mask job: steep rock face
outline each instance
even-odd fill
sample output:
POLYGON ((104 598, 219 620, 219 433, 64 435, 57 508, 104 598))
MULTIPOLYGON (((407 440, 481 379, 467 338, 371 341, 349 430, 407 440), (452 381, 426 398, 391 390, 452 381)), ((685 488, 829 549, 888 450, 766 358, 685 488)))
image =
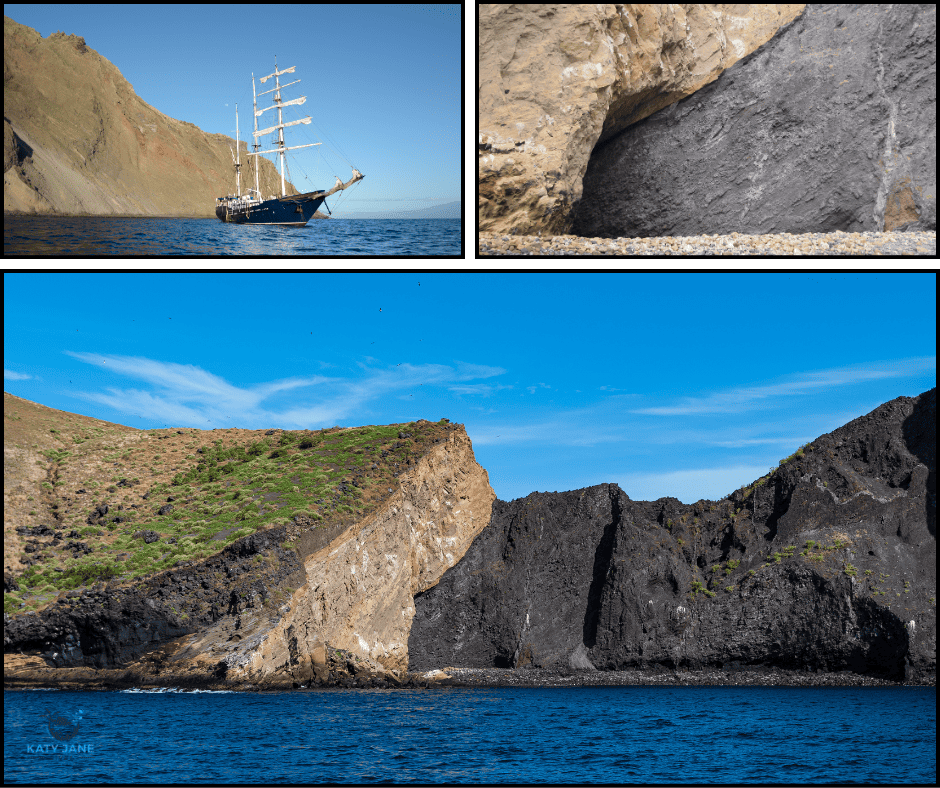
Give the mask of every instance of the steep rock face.
MULTIPOLYGON (((305 583, 294 593, 273 629, 255 631, 225 658, 229 678, 243 678, 262 683, 280 673, 308 681, 327 645, 364 658, 383 669, 404 670, 408 663, 407 643, 414 611, 413 596, 429 588, 462 557, 473 540, 489 522, 494 496, 486 471, 475 462, 469 438, 463 430, 453 432, 448 443, 438 445, 420 459, 416 468, 401 477, 401 486, 380 511, 337 536, 328 545, 308 555, 304 561, 305 583)), ((195 656, 192 649, 180 657, 195 656)))
POLYGON ((602 561, 611 538, 604 538, 616 519, 615 510, 619 502, 616 485, 599 485, 583 490, 557 494, 535 493, 511 503, 496 502, 490 526, 481 534, 458 566, 445 574, 443 584, 417 597, 416 604, 419 612, 414 621, 409 642, 410 668, 420 670, 449 665, 472 667, 508 667, 530 665, 584 667, 585 611, 596 606, 602 567, 594 565, 596 556, 602 561))
POLYGON ((615 485, 601 485, 569 493, 541 494, 494 506, 494 523, 479 536, 458 565, 447 571, 439 584, 418 596, 409 644, 410 667, 538 666, 613 669, 652 665, 701 667, 758 664, 812 670, 846 670, 900 679, 936 672, 936 459, 936 406, 934 389, 916 398, 900 397, 810 444, 761 480, 719 502, 701 501, 690 506, 668 497, 654 502, 633 502, 615 485))
POLYGON ((4 653, 42 656, 45 667, 30 673, 36 681, 86 681, 88 668, 119 672, 124 667, 201 681, 211 678, 276 686, 326 677, 327 656, 339 649, 362 671, 400 670, 406 667, 408 635, 414 611, 413 597, 436 583, 447 568, 454 566, 490 518, 494 496, 486 471, 475 461, 470 440, 461 425, 451 425, 453 429, 396 479, 397 487, 376 512, 351 526, 319 527, 300 519, 244 537, 204 561, 164 572, 131 587, 112 588, 104 586, 63 594, 56 603, 36 613, 4 617, 4 653))
POLYGON ((631 237, 742 233, 749 234, 936 229, 936 6, 919 4, 809 4, 805 12, 754 53, 735 64, 710 85, 596 147, 585 176, 583 196, 573 213, 576 233, 588 236, 631 237))
POLYGON ((594 144, 707 85, 728 67, 761 45, 803 10, 804 4, 748 5, 706 4, 483 4, 479 6, 479 229, 526 233, 567 231, 569 207, 580 198, 582 181, 594 144))
MULTIPOLYGON (((78 36, 58 33, 42 38, 36 31, 4 17, 4 211, 18 213, 105 214, 195 216, 214 216, 215 198, 235 191, 231 151, 236 142, 229 136, 205 133, 192 124, 168 117, 141 100, 115 66, 92 49, 78 36)), ((279 193, 280 177, 271 163, 263 159, 259 176, 263 194, 279 193)), ((242 161, 246 161, 247 143, 242 141, 242 161)))

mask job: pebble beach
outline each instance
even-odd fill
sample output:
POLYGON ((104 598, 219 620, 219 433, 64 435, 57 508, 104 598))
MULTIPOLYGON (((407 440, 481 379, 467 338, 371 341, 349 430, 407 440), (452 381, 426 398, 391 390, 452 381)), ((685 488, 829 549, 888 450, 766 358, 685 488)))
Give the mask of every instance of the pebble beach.
POLYGON ((589 238, 570 235, 548 236, 515 235, 487 232, 479 233, 478 248, 480 256, 685 256, 693 257, 724 256, 777 256, 786 257, 817 256, 874 256, 897 257, 907 256, 936 257, 936 232, 870 232, 850 233, 838 231, 829 233, 751 235, 732 233, 727 235, 671 236, 644 238, 589 238))

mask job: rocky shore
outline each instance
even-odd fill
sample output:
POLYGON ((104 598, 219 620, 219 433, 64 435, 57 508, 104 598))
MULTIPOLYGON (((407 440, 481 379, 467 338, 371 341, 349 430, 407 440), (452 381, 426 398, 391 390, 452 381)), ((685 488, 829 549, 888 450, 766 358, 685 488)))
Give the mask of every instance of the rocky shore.
POLYGON ((610 686, 778 686, 801 687, 869 687, 936 686, 936 675, 920 675, 916 681, 898 682, 850 672, 812 672, 757 666, 673 670, 661 667, 616 671, 578 670, 557 670, 534 668, 448 668, 418 672, 386 672, 380 675, 350 670, 331 664, 332 669, 305 682, 291 681, 252 683, 228 680, 218 674, 165 671, 149 672, 138 669, 120 670, 99 670, 80 668, 54 670, 36 663, 34 658, 21 658, 23 662, 7 661, 4 678, 4 689, 48 689, 102 691, 137 689, 146 691, 181 690, 243 691, 248 692, 308 689, 421 689, 444 687, 483 688, 516 687, 520 688, 610 686))
POLYGON ((673 256, 698 257, 723 256, 775 256, 788 257, 811 256, 884 256, 888 257, 909 256, 936 257, 936 232, 870 232, 850 233, 839 231, 830 233, 752 235, 733 233, 727 235, 669 236, 645 238, 590 238, 571 235, 544 236, 518 235, 484 232, 479 234, 478 248, 480 256, 673 256))

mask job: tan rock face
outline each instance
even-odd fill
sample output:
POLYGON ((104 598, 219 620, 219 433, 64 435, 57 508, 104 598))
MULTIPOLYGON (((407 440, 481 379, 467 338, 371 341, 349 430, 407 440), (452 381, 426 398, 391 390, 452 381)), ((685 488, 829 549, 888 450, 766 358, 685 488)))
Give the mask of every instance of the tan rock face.
POLYGON ((392 670, 408 669, 407 643, 414 612, 413 596, 436 584, 444 572, 460 559, 489 520, 495 496, 485 470, 476 462, 467 433, 460 430, 420 459, 415 469, 400 477, 400 488, 383 508, 304 560, 307 582, 295 592, 287 610, 273 630, 247 638, 242 656, 233 661, 234 676, 241 675, 256 682, 277 671, 295 672, 299 677, 323 664, 325 642, 392 670))
POLYGON ((479 5, 479 121, 478 160, 480 229, 485 231, 560 234, 570 230, 569 208, 581 195, 582 181, 593 147, 632 124, 685 97, 717 78, 724 70, 769 40, 777 30, 802 12, 806 4, 593 4, 483 4, 479 5))

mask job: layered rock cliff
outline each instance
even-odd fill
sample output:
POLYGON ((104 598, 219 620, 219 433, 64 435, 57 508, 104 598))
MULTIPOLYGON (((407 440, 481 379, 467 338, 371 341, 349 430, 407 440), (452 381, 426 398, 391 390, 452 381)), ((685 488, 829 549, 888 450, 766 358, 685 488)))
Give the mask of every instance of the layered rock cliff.
POLYGON ((636 237, 741 233, 751 235, 936 229, 936 5, 917 4, 812 4, 757 51, 728 68, 717 80, 610 139, 600 139, 584 177, 583 196, 573 213, 575 233, 587 236, 636 237))
POLYGON ((632 124, 689 95, 716 79, 722 71, 758 48, 803 10, 804 4, 746 5, 708 4, 481 4, 479 8, 478 161, 480 230, 561 233, 570 229, 569 209, 582 195, 582 182, 592 149, 632 124))
MULTIPOLYGON (((236 141, 226 135, 205 133, 191 123, 170 118, 142 100, 113 64, 86 45, 81 36, 58 33, 43 38, 35 31, 4 16, 4 212, 104 215, 214 216, 215 198, 236 191, 231 152, 236 141)), ((280 177, 272 163, 260 157, 260 187, 263 194, 280 193, 280 177)), ((246 163, 247 144, 243 139, 241 160, 246 163)))
POLYGON ((475 461, 469 439, 463 431, 454 433, 450 442, 437 446, 419 460, 416 468, 402 476, 400 487, 376 514, 347 530, 304 559, 305 583, 293 595, 279 623, 247 648, 236 649, 224 659, 231 668, 230 677, 259 682, 279 673, 298 681, 309 681, 323 663, 327 644, 346 653, 364 658, 381 672, 385 670, 406 671, 408 664, 408 638, 414 613, 414 597, 436 584, 443 573, 461 559, 471 543, 489 522, 494 495, 485 472, 475 461))
MULTIPOLYGON (((347 484, 375 491, 374 504, 356 503, 365 517, 322 519, 314 513, 296 513, 287 524, 268 526, 201 560, 177 562, 181 565, 134 582, 123 578, 59 594, 53 603, 36 612, 4 613, 5 674, 12 683, 51 682, 60 686, 98 686, 116 683, 202 684, 218 681, 276 687, 364 672, 400 681, 407 664, 407 639, 414 610, 413 597, 433 585, 445 570, 458 562, 474 538, 488 524, 494 495, 485 472, 474 459, 471 443, 461 425, 420 421, 398 432, 398 440, 358 445, 353 465, 364 469, 347 484)), ((323 435, 307 435, 300 453, 323 440, 343 440, 344 430, 329 430, 323 435)), ((281 434, 281 447, 298 445, 289 434, 281 434)), ((52 543, 42 542, 43 553, 59 542, 54 535, 52 543)), ((297 474, 299 465, 287 463, 288 473, 297 474)), ((266 499, 276 503, 278 493, 266 493, 266 499)), ((15 589, 17 577, 4 578, 15 589)), ((216 467, 211 457, 203 463, 216 467)))
POLYGON ((755 665, 818 671, 850 671, 900 680, 936 676, 936 389, 915 398, 901 397, 803 447, 767 475, 723 500, 684 505, 672 497, 652 502, 632 501, 617 485, 605 484, 566 493, 536 493, 510 503, 496 501, 492 523, 473 543, 461 562, 445 573, 438 584, 418 596, 408 647, 411 669, 438 667, 549 667, 586 670, 643 667, 736 667, 755 665))

